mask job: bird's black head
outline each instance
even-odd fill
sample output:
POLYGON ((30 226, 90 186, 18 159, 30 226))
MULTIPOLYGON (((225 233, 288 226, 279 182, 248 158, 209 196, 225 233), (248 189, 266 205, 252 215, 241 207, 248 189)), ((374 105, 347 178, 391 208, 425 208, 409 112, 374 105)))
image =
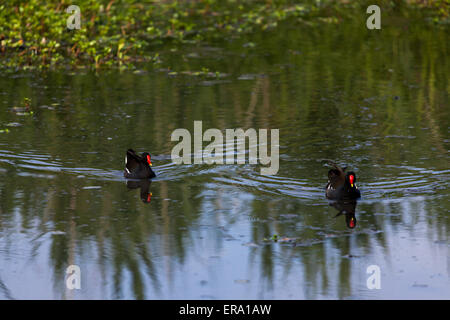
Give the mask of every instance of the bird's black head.
POLYGON ((152 166, 151 157, 149 153, 145 152, 143 152, 141 157, 147 162, 149 166, 152 166))

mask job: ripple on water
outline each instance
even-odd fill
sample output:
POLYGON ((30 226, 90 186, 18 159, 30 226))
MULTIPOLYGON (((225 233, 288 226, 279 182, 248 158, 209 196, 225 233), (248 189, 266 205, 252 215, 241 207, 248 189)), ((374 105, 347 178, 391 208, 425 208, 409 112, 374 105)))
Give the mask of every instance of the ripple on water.
MULTIPOLYGON (((324 181, 313 181, 300 177, 295 177, 295 173, 288 177, 280 175, 270 176, 260 175, 259 165, 215 165, 197 164, 176 165, 170 161, 170 156, 163 155, 153 157, 161 164, 153 167, 157 175, 154 181, 175 181, 187 179, 199 179, 206 183, 231 186, 251 192, 258 192, 275 195, 281 195, 306 200, 324 200, 324 181)), ((362 201, 386 200, 390 201, 408 196, 429 196, 448 189, 450 181, 449 176, 450 170, 436 170, 411 166, 397 166, 387 165, 383 167, 377 166, 383 172, 383 176, 373 177, 372 182, 370 176, 365 176, 365 181, 358 184, 362 192, 362 201)), ((19 154, 6 150, 0 150, 0 165, 4 166, 0 172, 4 172, 8 166, 13 166, 19 175, 51 179, 55 177, 54 173, 67 174, 72 174, 90 179, 109 181, 124 181, 122 170, 110 170, 98 168, 65 166, 61 160, 53 158, 49 155, 28 151, 19 154)))

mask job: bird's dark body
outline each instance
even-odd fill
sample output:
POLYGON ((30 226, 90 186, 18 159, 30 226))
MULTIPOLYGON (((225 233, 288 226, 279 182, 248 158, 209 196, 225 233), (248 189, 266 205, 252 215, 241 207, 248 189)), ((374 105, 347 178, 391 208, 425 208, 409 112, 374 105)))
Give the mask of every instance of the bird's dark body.
POLYGON ((131 179, 147 179, 156 177, 156 175, 151 168, 149 164, 149 160, 150 155, 148 153, 144 153, 140 156, 136 154, 134 150, 128 148, 126 155, 125 163, 124 177, 131 179))
POLYGON ((331 200, 344 200, 355 199, 360 198, 361 194, 356 185, 356 176, 354 172, 348 172, 346 175, 345 170, 346 168, 343 169, 333 163, 334 168, 329 170, 328 175, 328 182, 326 186, 326 197, 331 200), (352 179, 352 182, 349 180, 352 179))

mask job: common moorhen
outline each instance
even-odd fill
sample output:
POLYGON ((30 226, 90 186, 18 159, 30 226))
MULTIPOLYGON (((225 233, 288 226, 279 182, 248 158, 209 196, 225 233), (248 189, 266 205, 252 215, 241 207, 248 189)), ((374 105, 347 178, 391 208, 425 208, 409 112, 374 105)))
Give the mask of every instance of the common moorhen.
POLYGON ((132 179, 143 179, 154 178, 156 175, 149 166, 152 166, 150 153, 143 152, 141 156, 137 155, 135 151, 131 149, 128 149, 126 155, 125 160, 125 164, 124 177, 132 179))
POLYGON ((326 186, 326 197, 331 200, 356 199, 361 197, 360 192, 356 185, 356 177, 355 173, 351 171, 345 174, 345 168, 343 169, 331 162, 334 168, 329 170, 328 175, 329 180, 326 186))

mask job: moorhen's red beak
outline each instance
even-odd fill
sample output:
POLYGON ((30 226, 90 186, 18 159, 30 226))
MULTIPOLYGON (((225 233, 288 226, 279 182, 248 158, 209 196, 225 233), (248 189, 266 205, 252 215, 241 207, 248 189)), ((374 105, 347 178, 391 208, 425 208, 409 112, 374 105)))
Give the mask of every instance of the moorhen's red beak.
POLYGON ((349 176, 349 181, 352 188, 354 187, 354 176, 352 175, 349 176))
POLYGON ((148 162, 150 166, 152 166, 151 159, 150 155, 147 155, 147 162, 148 162))

